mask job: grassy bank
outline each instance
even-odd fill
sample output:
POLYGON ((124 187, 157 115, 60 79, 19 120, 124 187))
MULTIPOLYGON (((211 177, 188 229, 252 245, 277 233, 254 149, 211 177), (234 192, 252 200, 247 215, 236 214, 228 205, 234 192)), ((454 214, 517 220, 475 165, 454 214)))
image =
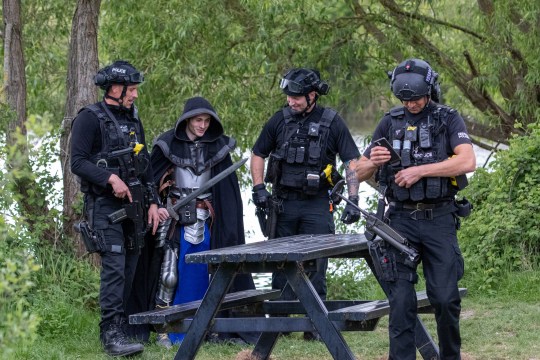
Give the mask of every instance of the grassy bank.
MULTIPOLYGON (((461 324, 462 330, 464 359, 513 359, 540 359, 540 344, 537 337, 540 332, 540 306, 537 302, 512 299, 506 294, 484 297, 473 293, 464 299, 461 324)), ((53 336, 41 336, 31 348, 19 350, 13 358, 17 359, 108 359, 103 353, 98 338, 98 314, 94 312, 76 310, 68 321, 72 324, 53 336)), ((345 338, 358 359, 385 359, 387 352, 387 317, 384 317, 374 332, 352 332, 344 333, 345 338)), ((323 343, 302 341, 299 332, 289 336, 280 338, 273 352, 273 359, 319 360, 332 359, 323 343)), ((204 344, 196 358, 202 360, 237 359, 243 348, 233 345, 216 345, 204 344)), ((135 358, 143 360, 174 358, 177 347, 167 351, 154 345, 148 345, 142 355, 135 358)), ((431 333, 435 334, 435 324, 431 315, 421 315, 431 333)))

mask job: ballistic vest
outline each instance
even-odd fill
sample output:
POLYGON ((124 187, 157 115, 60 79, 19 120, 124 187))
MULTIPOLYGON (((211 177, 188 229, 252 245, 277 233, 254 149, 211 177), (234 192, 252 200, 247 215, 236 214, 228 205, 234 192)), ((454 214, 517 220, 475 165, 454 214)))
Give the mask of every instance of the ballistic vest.
MULTIPOLYGON (((126 150, 133 147, 133 145, 138 144, 142 137, 140 122, 137 110, 134 106, 133 119, 136 121, 131 121, 124 117, 118 121, 110 111, 104 109, 107 105, 103 103, 91 104, 85 108, 89 110, 97 117, 99 121, 102 140, 102 146, 100 152, 92 156, 91 159, 96 165, 116 174, 125 182, 131 177, 138 177, 143 174, 149 162, 149 158, 143 153, 139 153, 136 160, 133 153, 128 151, 125 155, 119 156, 111 156, 115 151, 126 150)), ((91 186, 92 192, 100 195, 104 189, 97 186, 91 186)), ((86 181, 81 181, 81 190, 84 192, 91 187, 86 181)))
POLYGON ((300 122, 294 116, 289 107, 284 107, 283 112, 285 124, 283 131, 283 141, 281 146, 276 152, 274 157, 280 161, 280 177, 278 181, 279 188, 286 189, 299 190, 308 195, 315 195, 323 187, 320 183, 320 175, 323 169, 331 160, 326 158, 325 153, 331 124, 337 113, 335 110, 326 107, 319 122, 314 121, 300 122))
POLYGON ((401 168, 441 162, 450 158, 447 139, 447 117, 456 111, 444 105, 436 104, 431 110, 427 116, 411 122, 405 118, 405 112, 404 107, 395 107, 388 113, 391 117, 391 127, 388 135, 393 147, 401 157, 401 162, 395 166, 387 165, 386 174, 386 182, 388 186, 386 196, 393 201, 433 202, 437 200, 453 198, 457 192, 451 185, 450 177, 426 177, 421 179, 409 188, 401 187, 395 183, 395 175, 401 168))

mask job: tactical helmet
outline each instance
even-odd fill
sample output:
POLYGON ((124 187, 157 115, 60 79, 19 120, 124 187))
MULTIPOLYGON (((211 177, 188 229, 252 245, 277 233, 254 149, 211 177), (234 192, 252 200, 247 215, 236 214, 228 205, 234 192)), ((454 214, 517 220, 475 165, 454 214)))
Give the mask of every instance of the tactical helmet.
POLYGON ((101 69, 97 73, 94 78, 94 83, 102 89, 106 90, 113 84, 120 84, 129 85, 142 83, 144 80, 143 74, 127 61, 121 60, 117 60, 112 64, 101 69))
POLYGON ((421 98, 424 96, 429 96, 435 101, 439 101, 440 89, 437 81, 438 75, 427 62, 419 59, 408 59, 399 64, 393 71, 388 73, 391 80, 390 84, 393 94, 402 101, 413 101, 421 98))
POLYGON ((329 86, 327 83, 320 80, 320 75, 318 71, 314 69, 300 68, 296 68, 290 70, 285 74, 280 83, 280 87, 286 95, 297 96, 306 95, 313 91, 317 92, 320 95, 326 95, 329 91, 329 86))

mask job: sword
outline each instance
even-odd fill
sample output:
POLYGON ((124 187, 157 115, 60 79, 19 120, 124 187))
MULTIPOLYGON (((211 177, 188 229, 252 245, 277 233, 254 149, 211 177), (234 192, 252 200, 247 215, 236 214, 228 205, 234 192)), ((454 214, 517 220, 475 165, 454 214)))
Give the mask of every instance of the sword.
POLYGON ((176 220, 179 220, 178 210, 203 193, 220 181, 235 171, 245 163, 249 158, 244 158, 229 167, 212 178, 207 182, 202 185, 202 186, 185 197, 182 197, 177 203, 172 205, 169 201, 167 205, 167 210, 170 216, 176 220))

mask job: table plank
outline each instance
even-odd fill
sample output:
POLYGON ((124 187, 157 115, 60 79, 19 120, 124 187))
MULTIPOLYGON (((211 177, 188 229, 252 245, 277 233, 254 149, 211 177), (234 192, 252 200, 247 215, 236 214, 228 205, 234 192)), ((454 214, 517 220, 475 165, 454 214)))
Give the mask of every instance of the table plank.
MULTIPOLYGON (((193 316, 200 306, 202 300, 197 300, 191 302, 175 305, 160 309, 156 309, 145 312, 129 315, 129 324, 152 324, 161 325, 188 317, 193 316)), ((226 294, 219 310, 225 310, 246 305, 250 305, 270 299, 277 299, 280 295, 280 290, 263 290, 252 289, 243 291, 226 294)))
POLYGON ((248 263, 259 262, 289 262, 306 261, 320 258, 329 257, 365 250, 368 248, 367 241, 363 234, 328 234, 318 235, 309 234, 305 235, 298 235, 274 239, 219 249, 210 250, 186 255, 186 263, 207 263, 211 264, 228 263, 237 263, 244 262, 248 263))

